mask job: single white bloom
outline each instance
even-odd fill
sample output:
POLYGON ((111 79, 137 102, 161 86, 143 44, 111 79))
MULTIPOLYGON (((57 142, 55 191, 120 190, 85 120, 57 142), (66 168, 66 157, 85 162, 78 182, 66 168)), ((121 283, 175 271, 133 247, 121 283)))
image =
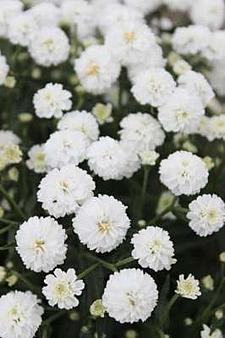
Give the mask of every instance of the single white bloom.
POLYGON ((176 153, 170 154, 168 158, 161 161, 159 172, 160 174, 160 180, 174 195, 178 196, 183 194, 188 195, 193 195, 200 192, 200 190, 206 186, 208 179, 209 174, 206 165, 202 159, 196 155, 186 151, 177 151, 176 153))
POLYGON ((88 166, 89 164, 90 169, 94 171, 94 173, 101 177, 105 180, 113 179, 120 180, 125 177, 129 178, 138 170, 140 166, 140 162, 135 152, 124 144, 110 137, 106 136, 107 137, 102 137, 97 141, 92 143, 88 149, 87 152, 88 166))
POLYGON ((55 27, 59 24, 60 16, 60 9, 53 4, 48 1, 45 2, 47 3, 41 3, 34 6, 29 10, 29 14, 31 15, 32 19, 37 25, 39 27, 55 27))
POLYGON ((97 122, 95 118, 91 113, 84 111, 71 111, 73 112, 66 113, 59 122, 58 125, 58 129, 61 130, 71 130, 78 131, 84 134, 89 142, 90 143, 97 140, 99 136, 99 128, 97 122))
POLYGON ((105 123, 109 123, 113 121, 112 112, 112 104, 110 103, 105 104, 99 103, 98 103, 93 107, 92 112, 96 119, 99 125, 104 125, 105 123))
POLYGON ((66 61, 69 55, 70 46, 69 44, 69 40, 67 36, 64 31, 59 28, 55 27, 46 27, 42 28, 33 35, 31 41, 29 48, 29 51, 32 57, 38 65, 47 67, 52 66, 56 66, 61 63, 66 61))
POLYGON ((212 33, 206 47, 202 52, 202 55, 211 62, 212 62, 212 66, 216 67, 220 67, 219 68, 221 72, 221 64, 224 65, 225 49, 225 31, 223 30, 219 30, 212 33))
POLYGON ((130 226, 130 221, 126 213, 126 207, 122 203, 111 196, 104 195, 100 195, 97 197, 93 197, 86 201, 79 209, 73 221, 74 232, 78 234, 79 240, 91 250, 102 253, 109 252, 116 248, 125 238, 127 231, 130 226))
POLYGON ((0 299, 0 316, 1 320, 0 331, 0 336, 3 338, 33 338, 41 324, 42 320, 41 316, 42 316, 44 312, 43 308, 39 305, 40 301, 38 300, 36 295, 33 294, 29 291, 24 292, 18 291, 14 291, 1 296, 0 299))
POLYGON ((26 162, 28 168, 32 170, 36 173, 45 173, 48 169, 48 168, 45 151, 44 150, 44 145, 36 145, 32 146, 28 153, 29 158, 26 162))
POLYGON ((178 280, 177 281, 177 288, 175 291, 176 293, 182 297, 194 300, 198 298, 201 294, 199 284, 199 280, 195 279, 193 275, 191 274, 189 274, 187 278, 184 278, 184 274, 180 275, 178 280))
POLYGON ((33 34, 35 34, 38 27, 36 23, 34 21, 29 11, 25 11, 27 12, 22 12, 22 13, 15 16, 10 20, 8 30, 8 37, 11 43, 16 44, 18 44, 25 47, 28 46, 31 40, 33 34))
POLYGON ((155 68, 146 70, 138 75, 137 76, 134 81, 134 84, 131 90, 133 94, 137 101, 143 105, 148 104, 152 106, 156 107, 160 106, 165 103, 167 99, 168 99, 175 89, 176 84, 169 72, 168 72, 162 68, 155 68))
POLYGON ((76 212, 79 206, 83 204, 87 199, 93 196, 93 191, 95 188, 95 184, 91 176, 89 175, 83 170, 79 168, 74 165, 68 165, 60 169, 54 169, 47 174, 41 181, 37 195, 38 201, 42 203, 42 207, 55 217, 63 217, 67 214, 71 214, 76 212))
POLYGON ((1 146, 10 145, 19 145, 21 141, 19 137, 13 132, 10 130, 0 130, 0 148, 1 146))
POLYGON ((1 0, 0 20, 0 36, 6 38, 7 36, 8 30, 8 26, 12 18, 18 15, 22 12, 23 6, 23 5, 22 1, 16 0, 11 1, 7 0, 1 0))
POLYGON ((201 334, 201 338, 223 338, 223 334, 221 330, 220 329, 216 329, 212 331, 207 325, 203 324, 203 330, 199 333, 201 334))
POLYGON ((153 166, 157 163, 156 162, 160 155, 155 151, 153 150, 144 150, 142 151, 138 154, 141 160, 141 164, 144 165, 153 166))
POLYGON ((6 56, 1 55, 1 52, 0 55, 0 85, 3 85, 5 83, 7 76, 9 72, 9 67, 7 63, 7 61, 5 57, 6 56))
POLYGON ((182 59, 178 59, 173 65, 173 70, 176 75, 182 75, 186 73, 187 72, 191 71, 191 65, 189 63, 182 59))
POLYGON ((50 217, 39 217, 35 216, 28 219, 27 221, 20 225, 20 227, 16 234, 16 249, 27 269, 30 269, 36 272, 42 272, 40 271, 48 272, 53 269, 58 265, 62 265, 66 257, 67 250, 67 246, 65 243, 67 236, 65 231, 62 227, 57 221, 50 217))
POLYGON ((225 204, 221 198, 214 194, 210 195, 205 194, 200 196, 189 204, 189 212, 187 213, 187 217, 189 220, 189 225, 192 229, 194 231, 200 236, 207 236, 213 233, 218 231, 222 228, 225 223, 225 204))
POLYGON ((83 52, 79 58, 75 60, 75 71, 82 85, 86 91, 95 94, 101 94, 105 92, 110 89, 113 84, 119 76, 120 70, 120 66, 117 60, 113 58, 109 50, 104 46, 97 46, 99 45, 89 47, 83 52))
POLYGON ((158 298, 158 292, 156 284, 152 277, 148 274, 139 269, 124 269, 111 275, 106 285, 102 298, 103 304, 110 317, 121 323, 132 323, 140 321, 144 322, 151 316, 152 312, 156 306, 158 298))
POLYGON ((47 141, 44 146, 44 150, 46 154, 47 162, 50 168, 60 168, 65 165, 70 164, 74 164, 78 165, 80 163, 85 159, 86 155, 86 151, 89 144, 87 137, 83 133, 76 131, 66 129, 66 130, 57 131, 50 135, 49 139, 47 141))
POLYGON ((47 285, 42 288, 43 293, 47 299, 51 307, 56 305, 61 309, 65 309, 69 310, 78 306, 79 302, 76 296, 80 296, 85 286, 83 280, 78 280, 75 269, 69 269, 65 272, 58 268, 56 268, 53 273, 46 276, 44 282, 47 285))
POLYGON ((198 125, 201 117, 206 114, 199 96, 197 96, 195 92, 190 91, 187 89, 182 87, 178 87, 174 92, 168 99, 165 104, 159 107, 159 111, 158 118, 164 129, 168 132, 178 132, 193 133, 198 125))
POLYGON ((147 228, 141 230, 136 234, 134 234, 131 243, 133 244, 134 248, 132 252, 132 256, 136 259, 138 259, 138 263, 144 268, 149 268, 155 271, 160 271, 164 269, 169 270, 171 269, 171 265, 176 263, 176 259, 174 257, 174 251, 173 244, 167 231, 166 231, 159 227, 152 226, 148 226, 147 228))
POLYGON ((67 111, 71 108, 72 104, 71 99, 72 95, 69 91, 65 90, 61 84, 48 83, 45 87, 37 91, 33 98, 33 102, 35 110, 36 115, 41 118, 50 118, 52 117, 61 118, 63 114, 63 111, 67 111))

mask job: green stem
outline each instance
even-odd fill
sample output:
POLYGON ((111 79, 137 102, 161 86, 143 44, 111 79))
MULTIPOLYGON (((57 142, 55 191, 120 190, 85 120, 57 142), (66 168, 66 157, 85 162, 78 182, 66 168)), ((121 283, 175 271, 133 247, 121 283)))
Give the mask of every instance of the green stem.
POLYGON ((11 242, 13 243, 10 243, 1 247, 0 246, 0 251, 10 250, 10 249, 15 247, 15 242, 11 242))
POLYGON ((124 265, 126 265, 136 260, 132 257, 128 257, 126 258, 121 260, 114 264, 116 267, 120 267, 124 265))
POLYGON ((67 312, 68 311, 65 310, 61 311, 53 315, 44 321, 43 321, 42 325, 45 326, 47 326, 57 319, 66 314, 67 312))
POLYGON ((1 229, 0 230, 0 235, 1 235, 7 232, 11 229, 13 225, 11 224, 9 224, 9 225, 1 229))
POLYGON ((77 276, 79 280, 80 279, 85 278, 88 274, 97 268, 100 264, 101 263, 96 263, 94 264, 82 272, 77 276))
POLYGON ((168 214, 168 213, 173 211, 175 202, 176 202, 176 198, 174 198, 173 203, 172 201, 171 205, 166 208, 160 213, 154 217, 154 218, 150 220, 149 225, 153 225, 160 220, 166 215, 168 214))
POLYGON ((14 209, 18 215, 19 216, 23 219, 25 219, 26 218, 24 213, 22 211, 18 206, 14 200, 8 193, 1 184, 0 186, 0 191, 2 194, 14 209))
POLYGON ((14 226, 18 225, 18 222, 10 220, 4 218, 0 218, 0 223, 11 225, 13 226, 14 224, 14 226))
POLYGON ((85 253, 84 255, 87 256, 85 257, 91 260, 101 264, 103 266, 109 270, 113 271, 114 273, 117 270, 115 266, 113 264, 109 263, 102 259, 89 253, 85 253))
POLYGON ((162 327, 164 326, 169 316, 171 310, 173 306, 179 297, 180 296, 176 294, 175 293, 169 302, 166 307, 163 315, 161 320, 160 321, 162 327))
POLYGON ((146 166, 145 165, 144 170, 143 180, 141 193, 140 206, 138 218, 142 217, 143 211, 145 204, 146 193, 147 191, 148 181, 150 169, 150 167, 146 166))

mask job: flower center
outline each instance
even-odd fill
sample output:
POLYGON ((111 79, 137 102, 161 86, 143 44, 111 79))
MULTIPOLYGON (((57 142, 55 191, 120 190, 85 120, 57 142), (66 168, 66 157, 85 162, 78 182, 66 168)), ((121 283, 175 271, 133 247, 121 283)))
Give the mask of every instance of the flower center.
POLYGON ((44 248, 45 242, 44 240, 36 240, 34 246, 36 251, 39 251, 44 252, 44 248))
POLYGON ((217 212, 215 208, 211 208, 211 209, 206 210, 201 213, 202 215, 202 217, 207 218, 205 219, 209 222, 215 222, 217 217, 217 212))
POLYGON ((69 287, 68 287, 67 283, 65 283, 61 282, 61 283, 56 284, 55 289, 55 293, 56 291, 57 296, 62 297, 64 297, 68 292, 69 287))
POLYGON ((127 43, 130 43, 134 41, 135 39, 135 33, 133 32, 125 32, 124 34, 124 38, 127 43))
POLYGON ((127 292, 126 295, 127 295, 128 301, 131 306, 135 306, 136 302, 136 300, 133 294, 131 293, 133 292, 127 292))
POLYGON ((98 223, 98 228, 101 233, 106 234, 109 232, 110 226, 110 225, 109 221, 104 220, 99 222, 98 223))
POLYGON ((63 191, 64 192, 68 192, 69 188, 69 186, 68 182, 64 181, 60 181, 59 184, 61 188, 63 191))
POLYGON ((159 252, 162 246, 162 242, 159 240, 154 240, 151 244, 149 249, 150 249, 151 254, 155 254, 155 253, 159 252))
POLYGON ((194 291, 192 282, 188 281, 184 281, 183 287, 185 291, 186 294, 192 294, 193 292, 194 291))
POLYGON ((99 73, 100 68, 98 64, 94 62, 91 62, 86 71, 86 75, 91 76, 97 76, 99 73))
POLYGON ((44 47, 46 47, 49 51, 53 50, 54 44, 54 43, 53 39, 49 38, 45 40, 44 39, 43 43, 42 43, 44 47))

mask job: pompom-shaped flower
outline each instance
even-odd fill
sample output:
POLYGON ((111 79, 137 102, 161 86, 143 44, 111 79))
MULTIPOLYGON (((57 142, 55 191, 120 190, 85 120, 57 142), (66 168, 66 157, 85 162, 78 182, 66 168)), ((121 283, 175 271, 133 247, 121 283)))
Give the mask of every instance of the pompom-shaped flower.
POLYGON ((21 141, 19 137, 14 133, 10 130, 0 130, 0 147, 3 146, 12 144, 13 145, 18 145, 21 141))
POLYGON ((165 135, 158 121, 149 114, 145 113, 139 113, 134 114, 130 114, 121 120, 120 124, 121 128, 120 132, 121 140, 126 143, 137 151, 138 153, 145 150, 154 150, 158 146, 162 145, 164 141, 165 135))
POLYGON ((9 71, 9 67, 6 60, 5 56, 1 55, 1 52, 0 54, 0 85, 4 84, 5 81, 9 71))
POLYGON ((32 57, 36 62, 38 64, 47 67, 51 66, 55 66, 67 60, 69 53, 70 47, 68 38, 64 32, 64 31, 59 28, 55 27, 45 27, 32 36, 31 42, 29 47, 29 51, 32 57))
POLYGON ((110 316, 121 323, 132 323, 140 320, 143 322, 149 318, 157 303, 158 297, 158 293, 156 284, 152 277, 149 274, 145 273, 139 269, 124 269, 111 275, 106 285, 102 299, 104 307, 110 316))
POLYGON ((63 130, 67 129, 81 132, 85 135, 90 143, 97 140, 99 135, 99 128, 97 122, 95 118, 92 114, 85 111, 71 111, 73 112, 66 113, 59 122, 58 125, 58 129, 63 130))
POLYGON ((63 217, 67 214, 70 214, 76 212, 79 206, 83 204, 85 200, 91 197, 95 188, 95 184, 91 176, 89 175, 83 170, 79 168, 74 165, 69 165, 59 169, 54 169, 47 174, 42 180, 39 186, 38 197, 38 201, 42 203, 42 207, 55 217, 63 217))
POLYGON ((66 257, 67 247, 65 243, 67 236, 65 231, 62 227, 57 221, 50 217, 39 217, 35 216, 28 219, 29 220, 20 225, 20 227, 16 234, 16 242, 17 244, 16 249, 27 269, 30 269, 36 272, 42 272, 40 271, 48 272, 53 269, 58 265, 63 264, 66 257))
POLYGON ((58 25, 60 18, 60 9, 54 5, 54 4, 49 1, 44 1, 41 3, 39 3, 32 7, 29 11, 30 14, 33 20, 38 26, 39 27, 55 27, 58 25))
POLYGON ((193 195, 200 192, 198 191, 205 187, 208 181, 208 171, 206 166, 203 160, 196 155, 186 151, 178 151, 168 156, 170 157, 161 161, 159 172, 160 172, 160 180, 174 195, 178 196, 183 194, 188 195, 193 195))
POLYGON ((38 90, 33 99, 35 110, 36 115, 41 118, 50 118, 52 117, 61 118, 63 114, 63 111, 67 111, 71 108, 72 104, 71 97, 72 96, 70 92, 66 90, 64 90, 62 84, 55 84, 49 83, 43 88, 38 90))
POLYGON ((57 131, 50 135, 50 137, 47 141, 44 146, 44 152, 45 150, 48 165, 52 168, 60 168, 65 165, 70 164, 74 164, 78 165, 80 163, 85 159, 86 155, 86 151, 89 143, 86 137, 83 133, 77 131, 67 130, 60 130, 62 131, 57 131))
POLYGON ((106 180, 112 179, 119 180, 125 177, 130 178, 138 169, 140 165, 137 155, 130 149, 124 145, 120 142, 110 137, 106 136, 107 137, 102 137, 97 141, 91 144, 87 151, 87 156, 88 162, 90 169, 94 171, 94 173, 106 180))
POLYGON ((134 84, 131 90, 133 94, 137 101, 141 103, 142 105, 149 104, 155 107, 162 105, 170 96, 173 92, 175 88, 176 84, 171 75, 167 71, 162 68, 154 68, 140 73, 134 80, 134 84))
POLYGON ((3 338, 33 338, 42 322, 42 318, 41 317, 44 311, 42 307, 39 305, 39 301, 36 296, 29 291, 26 292, 14 291, 0 297, 0 316, 1 320, 0 331, 0 336, 3 338))
POLYGON ((8 37, 12 44, 18 44, 25 47, 28 46, 31 40, 33 34, 35 34, 37 29, 38 29, 37 25, 34 21, 29 11, 27 11, 15 16, 10 20, 8 30, 8 37))
POLYGON ((192 274, 189 274, 187 278, 184 278, 184 274, 180 275, 178 280, 177 281, 177 288, 175 291, 176 293, 182 297, 194 300, 198 298, 201 294, 199 286, 199 282, 197 279, 196 280, 192 274))
POLYGON ((158 227, 150 226, 145 229, 141 230, 136 234, 135 233, 131 241, 134 246, 134 250, 132 252, 132 256, 136 259, 138 259, 138 263, 144 268, 149 267, 155 271, 159 271, 165 269, 170 270, 172 264, 176 263, 176 259, 174 259, 174 251, 173 244, 167 231, 166 231, 158 227))
POLYGON ((199 97, 195 93, 188 90, 184 88, 177 88, 175 91, 166 102, 166 103, 159 107, 159 112, 158 117, 164 129, 168 132, 181 132, 190 133, 194 132, 201 118, 205 112, 203 106, 199 97))
POLYGON ((46 285, 43 287, 42 291, 51 306, 57 305, 60 309, 65 309, 69 310, 78 306, 79 302, 76 296, 80 296, 85 285, 83 281, 78 279, 76 273, 74 269, 69 269, 65 272, 57 268, 53 274, 47 275, 44 281, 46 285))
POLYGON ((94 250, 101 253, 108 252, 116 248, 120 244, 121 244, 125 237, 128 229, 130 225, 130 221, 126 213, 126 207, 122 203, 111 196, 103 195, 104 196, 99 195, 98 197, 94 197, 86 201, 78 211, 76 216, 73 221, 74 231, 77 233, 79 238, 82 243, 87 245, 90 250, 94 250))
POLYGON ((200 236, 206 236, 210 235, 215 232, 219 231, 225 223, 225 204, 221 198, 216 195, 209 195, 205 194, 200 196, 189 204, 189 211, 187 214, 187 218, 190 220, 189 225, 192 229, 194 231, 200 236))
POLYGON ((112 56, 109 50, 104 46, 91 46, 84 51, 81 55, 80 58, 75 60, 75 70, 82 85, 86 91, 95 94, 101 94, 105 92, 110 89, 113 84, 119 76, 120 70, 120 66, 118 62, 112 56))
POLYGON ((23 6, 23 5, 22 1, 18 0, 11 1, 7 0, 1 0, 0 22, 0 36, 3 37, 7 37, 8 27, 9 23, 13 17, 17 16, 18 15, 22 12, 23 6))
POLYGON ((44 173, 46 172, 48 168, 45 151, 44 150, 44 146, 42 145, 35 145, 29 150, 28 154, 29 158, 26 162, 28 168, 32 170, 34 170, 35 173, 44 173))

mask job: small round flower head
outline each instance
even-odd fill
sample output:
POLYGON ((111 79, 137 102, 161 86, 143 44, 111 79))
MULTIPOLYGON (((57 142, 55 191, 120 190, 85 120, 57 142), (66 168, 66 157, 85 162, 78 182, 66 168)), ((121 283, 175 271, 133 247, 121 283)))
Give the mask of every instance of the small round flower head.
POLYGON ((158 293, 156 284, 152 277, 148 274, 139 269, 124 269, 111 275, 106 285, 102 298, 103 304, 110 317, 121 323, 132 323, 140 321, 145 322, 151 315, 157 303, 158 297, 158 293))
POLYGON ((2 37, 6 37, 8 32, 8 26, 10 22, 10 21, 14 16, 18 15, 22 12, 23 6, 23 5, 22 1, 16 0, 11 1, 7 0, 1 0, 0 22, 0 36, 2 37))
POLYGON ((110 103, 106 104, 98 103, 93 107, 92 112, 96 119, 99 125, 104 125, 105 123, 109 123, 113 121, 112 112, 112 104, 110 103))
POLYGON ((130 178, 139 168, 140 164, 137 156, 129 147, 110 137, 106 136, 107 137, 102 137, 97 141, 91 144, 87 151, 88 164, 91 170, 96 174, 106 180, 112 179, 119 180, 125 177, 130 178))
POLYGON ((200 99, 196 94, 183 87, 178 87, 174 92, 168 99, 165 104, 159 107, 159 111, 158 118, 164 129, 168 132, 178 132, 193 133, 198 125, 201 117, 203 116, 205 112, 202 103, 200 99))
POLYGON ((192 0, 162 0, 163 3, 169 7, 169 9, 173 10, 174 11, 185 11, 189 10, 192 4, 192 0))
POLYGON ((224 30, 220 30, 212 33, 207 45, 205 49, 203 50, 202 55, 211 62, 213 62, 212 66, 219 67, 219 68, 221 72, 221 65, 217 62, 224 64, 225 50, 225 32, 224 30))
POLYGON ((145 150, 153 150, 157 147, 163 144, 165 137, 165 135, 158 121, 149 114, 139 112, 135 114, 130 114, 121 120, 120 125, 121 129, 120 132, 121 140, 129 145, 139 153, 145 150))
POLYGON ((163 104, 170 96, 173 92, 176 86, 175 82, 170 74, 162 68, 154 69, 147 70, 141 73, 135 78, 133 86, 131 90, 133 94, 137 101, 143 105, 148 104, 152 106, 157 107, 163 104))
POLYGON ((94 197, 86 201, 78 211, 76 216, 73 221, 74 230, 78 235, 81 242, 86 245, 91 250, 102 253, 109 252, 116 248, 123 241, 130 226, 130 221, 126 213, 126 207, 122 203, 111 196, 103 195, 99 195, 98 197, 94 197))
POLYGON ((65 309, 69 310, 78 306, 79 302, 76 296, 80 296, 85 285, 83 281, 78 279, 76 273, 74 269, 69 269, 65 272, 58 268, 51 274, 47 275, 44 281, 46 285, 42 290, 43 293, 47 299, 51 307, 56 305, 61 309, 65 309))
POLYGON ((203 324, 203 328, 201 332, 200 331, 201 337, 202 338, 222 338, 224 337, 222 331, 219 329, 211 330, 207 325, 203 324))
POLYGON ((184 278, 184 274, 180 275, 178 280, 177 281, 177 288, 175 291, 176 293, 182 297, 195 300, 196 299, 201 295, 199 284, 199 282, 197 279, 196 280, 192 274, 189 274, 187 278, 184 278))
POLYGON ((170 154, 168 158, 161 161, 159 172, 160 174, 160 180, 174 195, 178 196, 183 194, 188 195, 193 195, 200 192, 201 189, 205 187, 208 181, 208 171, 206 165, 202 159, 196 155, 186 151, 177 151, 176 153, 170 154))
POLYGON ((55 217, 63 217, 67 214, 71 214, 77 211, 78 207, 83 204, 85 200, 93 196, 93 191, 95 188, 95 184, 91 176, 86 173, 87 172, 79 168, 74 165, 69 165, 59 169, 54 169, 47 174, 42 180, 39 186, 39 190, 37 195, 38 201, 42 203, 42 207, 55 217))
POLYGON ((86 136, 82 133, 77 131, 69 130, 61 130, 53 133, 47 141, 44 146, 44 152, 45 150, 48 165, 52 168, 60 168, 65 165, 70 164, 74 164, 78 165, 80 163, 84 160, 86 156, 86 152, 88 145, 88 141, 86 136))
POLYGON ((28 154, 29 158, 26 162, 28 168, 36 173, 45 173, 48 169, 48 168, 45 151, 44 150, 44 145, 35 145, 29 150, 28 154))
POLYGON ((32 19, 38 26, 39 27, 44 27, 44 26, 48 27, 50 26, 55 27, 59 24, 60 16, 60 9, 58 8, 53 4, 48 1, 45 2, 47 3, 41 3, 34 6, 29 10, 29 14, 31 15, 32 19))
POLYGON ((164 269, 170 270, 172 264, 176 263, 176 259, 174 259, 174 251, 173 244, 167 231, 166 231, 158 227, 150 226, 145 229, 140 230, 137 234, 134 234, 131 243, 135 246, 132 252, 132 256, 136 259, 138 259, 138 263, 144 268, 149 268, 155 271, 160 271, 164 269))
POLYGON ((0 336, 3 338, 33 338, 41 324, 42 320, 41 317, 44 311, 42 307, 39 305, 39 301, 36 296, 29 291, 24 292, 18 291, 14 291, 0 297, 0 316, 1 320, 0 331, 0 336))
POLYGON ((9 67, 7 63, 7 61, 5 57, 6 56, 1 55, 1 52, 0 54, 0 85, 3 85, 5 83, 6 79, 7 76, 9 71, 9 67))
POLYGON ((93 94, 101 94, 105 92, 110 89, 113 84, 119 76, 120 70, 120 66, 118 62, 112 56, 109 50, 104 46, 91 46, 84 51, 79 58, 75 60, 75 70, 80 81, 85 90, 93 94))
POLYGON ((172 42, 174 50, 183 55, 187 54, 191 54, 194 55, 204 50, 207 46, 212 34, 208 28, 203 26, 193 25, 191 25, 187 27, 179 27, 176 29, 172 39, 172 42))
POLYGON ((71 108, 72 104, 71 98, 72 94, 68 91, 63 89, 63 85, 59 84, 48 83, 45 87, 37 91, 33 98, 33 102, 35 110, 36 115, 41 118, 50 118, 52 117, 61 118, 63 114, 63 111, 67 111, 71 108))
POLYGON ((8 29, 8 37, 11 43, 16 44, 18 44, 25 47, 28 46, 31 40, 32 35, 35 33, 38 28, 31 15, 28 10, 28 12, 23 12, 13 17, 10 21, 8 29))
POLYGON ((29 51, 32 57, 38 65, 45 66, 45 67, 54 66, 66 61, 69 55, 70 46, 68 38, 64 32, 60 28, 54 27, 45 27, 35 33, 32 37, 31 42, 29 47, 29 51))
POLYGON ((156 162, 160 155, 155 151, 153 150, 144 150, 138 153, 141 161, 141 165, 153 166, 157 163, 156 162))
POLYGON ((222 228, 225 223, 225 204, 221 198, 214 194, 214 195, 205 194, 200 196, 189 204, 189 211, 187 214, 187 218, 190 220, 189 225, 193 231, 194 231, 200 236, 207 236, 213 233, 218 231, 222 228))
POLYGON ((11 144, 14 145, 18 145, 21 141, 19 137, 10 130, 0 130, 0 147, 3 146, 11 144))
POLYGON ((219 64, 214 64, 209 72, 208 71, 207 77, 210 83, 216 92, 219 96, 225 96, 225 89, 224 85, 225 77, 225 71, 223 71, 224 63, 222 62, 217 63, 219 64))
POLYGON ((91 113, 84 111, 73 111, 64 115, 58 124, 58 129, 63 130, 71 130, 78 131, 84 134, 90 143, 97 140, 99 136, 99 128, 97 122, 95 118, 91 113))
POLYGON ((158 7, 162 4, 162 0, 150 0, 152 1, 141 0, 135 1, 137 0, 124 0, 124 3, 129 7, 133 7, 138 10, 142 13, 146 15, 147 14, 153 12, 158 9, 158 7))
POLYGON ((209 134, 205 136, 211 141, 216 139, 220 139, 225 140, 225 116, 223 113, 222 115, 216 116, 211 117, 208 122, 209 122, 208 127, 209 134))
POLYGON ((193 71, 189 71, 187 72, 186 72, 178 78, 178 82, 182 87, 187 88, 189 92, 193 92, 197 94, 201 100, 202 103, 205 108, 215 96, 211 86, 210 85, 204 76, 200 73, 198 73, 193 71))
POLYGON ((224 12, 225 14, 225 8, 224 1, 222 0, 197 0, 192 4, 190 13, 193 23, 201 25, 206 26, 214 30, 219 28, 223 25, 225 17, 224 12))

